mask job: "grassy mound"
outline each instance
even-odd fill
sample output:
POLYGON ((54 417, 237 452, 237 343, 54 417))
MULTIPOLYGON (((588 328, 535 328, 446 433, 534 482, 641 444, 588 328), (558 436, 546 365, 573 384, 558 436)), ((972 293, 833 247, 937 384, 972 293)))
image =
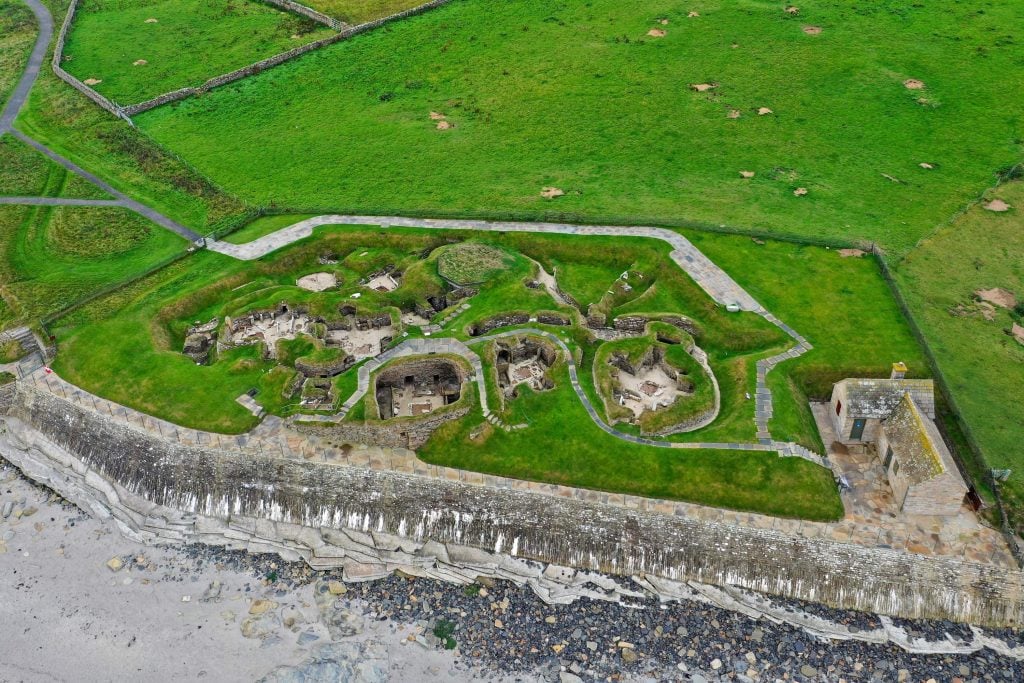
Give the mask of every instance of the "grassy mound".
POLYGON ((437 268, 440 276, 454 283, 465 285, 483 283, 514 264, 515 258, 510 254, 487 244, 472 242, 465 242, 443 248, 437 258, 437 268))

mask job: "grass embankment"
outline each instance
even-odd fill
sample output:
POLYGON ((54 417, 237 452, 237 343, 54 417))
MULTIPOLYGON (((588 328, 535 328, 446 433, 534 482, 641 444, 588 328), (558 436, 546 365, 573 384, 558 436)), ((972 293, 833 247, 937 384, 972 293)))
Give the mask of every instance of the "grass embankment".
POLYGON ((680 396, 670 405, 643 412, 636 421, 643 433, 652 434, 684 422, 713 407, 714 393, 711 379, 700 364, 688 353, 686 346, 693 344, 676 343, 672 345, 660 342, 653 333, 647 336, 620 340, 603 344, 597 352, 594 364, 595 383, 599 389, 605 414, 610 422, 632 421, 634 416, 630 409, 614 402, 613 391, 622 387, 614 376, 621 376, 623 370, 612 367, 611 360, 620 355, 629 366, 640 370, 645 360, 655 365, 652 356, 656 353, 660 354, 664 363, 686 377, 680 380, 690 386, 688 395, 680 396))
POLYGON ((145 113, 136 119, 142 128, 229 190, 254 203, 339 210, 447 213, 514 212, 527 218, 563 214, 612 220, 701 221, 815 238, 875 240, 894 250, 905 250, 1020 156, 1019 131, 1024 121, 1024 68, 1007 28, 1019 24, 1018 1, 992 0, 981 14, 973 6, 948 0, 898 8, 816 4, 791 17, 779 4, 714 3, 692 18, 676 2, 626 3, 610 0, 554 6, 539 0, 503 4, 458 0, 437 10, 343 42, 205 96, 145 113), (543 186, 558 186, 566 195, 548 201, 539 196, 543 186), (439 131, 431 111, 445 115, 452 128, 439 131), (809 24, 823 28, 818 36, 803 32, 809 24), (664 38, 646 35, 654 27, 666 31, 664 38), (923 89, 907 88, 909 79, 921 80, 923 89), (718 84, 702 93, 689 85, 718 84))
POLYGON ((1024 209, 1024 182, 1017 179, 992 192, 987 199, 1001 199, 1015 208, 1003 214, 985 210, 981 204, 925 240, 896 267, 896 278, 912 312, 925 335, 957 405, 987 463, 993 468, 1014 470, 1002 490, 1016 509, 1014 523, 1024 529, 1024 452, 1021 443, 1024 415, 1019 393, 1024 383, 1024 344, 1011 336, 1012 324, 1024 325, 1024 238, 1021 213, 1024 209), (1003 306, 986 304, 974 292, 998 288, 1007 290, 1003 306))
POLYGON ((29 8, 19 0, 0 0, 0 109, 2 109, 23 71, 38 31, 34 16, 29 8))
POLYGON ((209 79, 301 45, 334 34, 331 29, 309 19, 258 1, 240 0, 86 0, 79 5, 64 51, 69 60, 65 69, 83 81, 99 81, 91 87, 121 105, 134 104, 183 87, 199 85, 209 79))
POLYGON ((305 0, 304 4, 329 16, 343 21, 349 24, 358 24, 382 18, 426 3, 429 0, 305 0))
MULTIPOLYGON (((136 129, 107 113, 61 81, 47 68, 43 68, 29 98, 15 123, 18 128, 80 166, 94 173, 135 199, 202 233, 209 231, 212 227, 242 214, 245 207, 240 201, 224 192, 177 157, 173 156, 136 129)), ((58 26, 66 13, 68 0, 45 0, 58 26)))
POLYGON ((35 323, 41 317, 59 310, 98 290, 144 273, 148 269, 184 250, 188 246, 186 241, 125 209, 113 208, 0 206, 0 328, 19 322, 35 323))

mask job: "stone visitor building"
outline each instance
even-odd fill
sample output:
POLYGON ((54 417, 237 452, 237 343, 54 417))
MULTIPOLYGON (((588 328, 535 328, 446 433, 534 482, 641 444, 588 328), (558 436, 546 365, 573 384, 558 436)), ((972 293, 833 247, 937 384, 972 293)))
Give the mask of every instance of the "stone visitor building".
POLYGON ((952 516, 958 514, 968 490, 955 462, 935 424, 934 386, 932 380, 906 379, 906 365, 895 363, 890 379, 845 379, 835 385, 830 403, 830 415, 839 443, 851 450, 873 448, 881 461, 897 502, 903 512, 914 514, 952 516))

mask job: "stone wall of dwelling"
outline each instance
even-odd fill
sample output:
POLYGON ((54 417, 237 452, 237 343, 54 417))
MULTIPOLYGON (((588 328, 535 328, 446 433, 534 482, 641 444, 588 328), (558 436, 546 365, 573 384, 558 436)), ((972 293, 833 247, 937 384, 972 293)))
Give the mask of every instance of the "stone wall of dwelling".
POLYGON ((530 322, 530 317, 529 313, 521 311, 512 311, 497 315, 475 323, 470 326, 472 336, 482 336, 498 328, 520 325, 524 325, 530 322))
POLYGON ((943 618, 989 624, 1020 624, 1024 619, 1024 575, 1020 571, 786 534, 775 530, 733 526, 510 488, 493 488, 399 473, 179 445, 120 423, 19 383, 1 391, 0 454, 30 475, 95 514, 113 516, 125 531, 150 541, 203 542, 303 558, 316 567, 343 567, 356 573, 369 564, 384 570, 399 563, 437 569, 445 562, 492 569, 524 567, 533 561, 655 581, 694 581, 746 589, 909 618, 943 618))
POLYGON ((909 487, 901 509, 906 513, 911 514, 947 516, 955 516, 960 512, 967 490, 958 477, 947 472, 933 479, 909 487))
POLYGON ((324 423, 295 423, 294 428, 299 432, 314 435, 334 445, 374 445, 386 448, 401 448, 415 450, 423 446, 433 433, 444 423, 462 418, 469 413, 471 406, 465 405, 457 407, 449 408, 417 418, 395 418, 383 421, 324 423))

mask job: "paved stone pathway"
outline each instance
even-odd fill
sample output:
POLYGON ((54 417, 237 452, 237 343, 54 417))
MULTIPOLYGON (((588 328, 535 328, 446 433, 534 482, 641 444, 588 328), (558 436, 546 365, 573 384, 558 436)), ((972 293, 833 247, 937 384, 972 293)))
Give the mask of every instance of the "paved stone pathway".
POLYGON ((133 211, 155 223, 193 242, 200 240, 202 236, 120 192, 97 176, 86 171, 74 163, 13 127, 15 119, 27 100, 30 91, 38 76, 44 62, 47 49, 53 34, 54 25, 52 16, 47 8, 38 0, 24 0, 35 15, 39 28, 39 33, 23 74, 0 115, 0 135, 9 133, 68 170, 84 178, 114 197, 114 200, 65 200, 54 198, 6 198, 5 204, 60 205, 88 205, 119 206, 133 211), (103 204, 94 204, 95 201, 103 201, 103 204), (88 201, 88 204, 78 204, 82 201, 88 201))
MULTIPOLYGON (((781 455, 802 457, 824 467, 829 467, 821 458, 809 453, 799 453, 791 448, 782 453, 783 444, 703 442, 675 442, 641 437, 619 431, 605 422, 579 382, 577 368, 570 349, 557 335, 535 328, 518 328, 512 330, 472 339, 467 344, 452 338, 418 338, 405 341, 359 367, 357 389, 343 404, 338 412, 332 415, 310 415, 294 416, 287 421, 336 423, 342 420, 370 389, 370 376, 381 366, 395 359, 412 355, 451 354, 461 356, 472 366, 484 417, 491 421, 486 385, 480 356, 468 348, 498 339, 527 335, 539 336, 559 346, 567 363, 572 387, 594 423, 603 431, 619 439, 637 444, 662 448, 779 451, 781 455)), ((714 420, 718 413, 717 405, 715 412, 702 424, 694 426, 690 431, 694 431, 714 420)))
POLYGON ((655 238, 668 243, 674 248, 669 257, 685 271, 718 303, 725 306, 736 305, 742 310, 757 312, 762 309, 756 300, 682 235, 664 228, 628 226, 598 226, 552 223, 515 222, 445 219, 423 219, 393 216, 326 215, 305 220, 245 244, 233 244, 220 241, 207 241, 206 246, 211 250, 243 260, 258 259, 282 247, 312 235, 314 228, 325 225, 354 225, 432 229, 538 233, 589 236, 633 237, 655 238))

